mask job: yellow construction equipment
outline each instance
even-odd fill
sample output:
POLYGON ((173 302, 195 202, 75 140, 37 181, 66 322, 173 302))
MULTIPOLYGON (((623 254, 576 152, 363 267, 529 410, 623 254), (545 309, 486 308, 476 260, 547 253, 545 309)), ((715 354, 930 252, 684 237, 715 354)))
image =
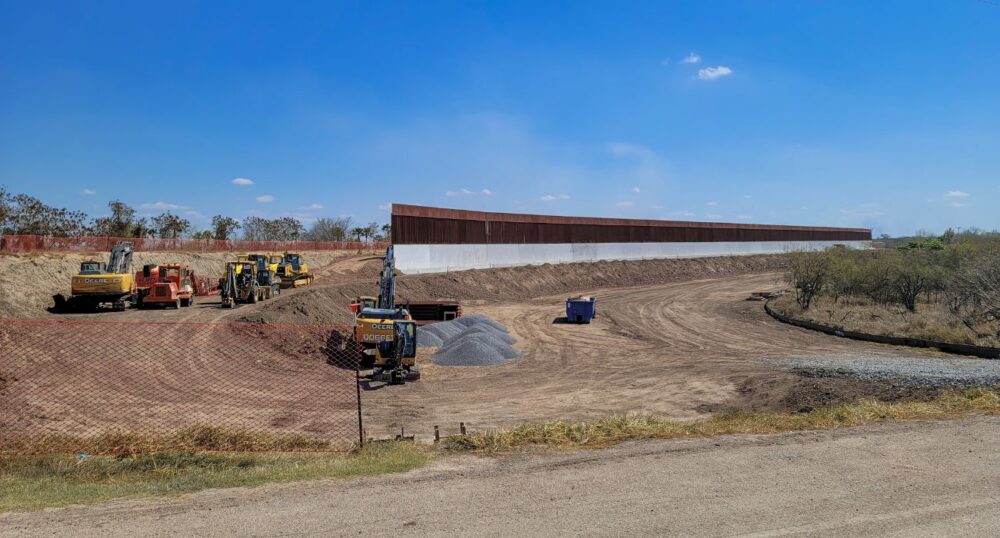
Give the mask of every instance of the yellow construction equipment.
POLYGON ((361 298, 352 306, 356 311, 356 324, 354 330, 354 339, 362 345, 360 364, 362 368, 372 368, 372 378, 387 376, 389 384, 400 384, 405 382, 407 378, 418 379, 420 375, 415 366, 416 344, 416 326, 407 310, 395 306, 395 282, 393 249, 390 245, 387 250, 379 283, 379 295, 377 299, 367 297, 361 298), (366 306, 372 299, 376 299, 374 306, 366 306))
POLYGON ((282 287, 297 287, 311 284, 314 278, 302 254, 296 253, 285 252, 281 261, 277 267, 277 273, 281 280, 282 287))
POLYGON ((94 311, 104 304, 110 304, 115 311, 124 311, 135 298, 136 288, 132 267, 133 243, 128 241, 120 241, 114 245, 107 263, 91 259, 82 262, 79 273, 71 278, 71 294, 69 298, 59 293, 53 296, 55 311, 94 311))

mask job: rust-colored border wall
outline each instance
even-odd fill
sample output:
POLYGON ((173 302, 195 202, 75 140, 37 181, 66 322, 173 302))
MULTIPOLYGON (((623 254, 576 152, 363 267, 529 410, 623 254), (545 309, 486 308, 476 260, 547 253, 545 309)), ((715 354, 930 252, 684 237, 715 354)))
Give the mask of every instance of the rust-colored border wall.
POLYGON ((669 221, 551 216, 471 211, 393 204, 392 209, 392 240, 394 244, 502 244, 696 242, 790 241, 871 241, 871 229, 669 221))

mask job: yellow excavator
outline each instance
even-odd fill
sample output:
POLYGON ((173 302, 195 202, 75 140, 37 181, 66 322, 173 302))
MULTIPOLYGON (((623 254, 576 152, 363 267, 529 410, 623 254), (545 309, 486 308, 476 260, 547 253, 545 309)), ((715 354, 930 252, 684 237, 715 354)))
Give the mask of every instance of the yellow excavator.
POLYGON ((134 273, 132 269, 133 243, 129 241, 120 241, 115 244, 106 263, 93 259, 84 260, 81 264, 79 273, 71 278, 71 294, 68 298, 61 294, 53 295, 55 312, 78 311, 94 311, 105 304, 110 304, 115 311, 124 311, 135 298, 136 289, 134 273))
POLYGON ((296 287, 312 284, 314 278, 302 254, 298 253, 285 252, 280 262, 277 267, 277 273, 281 280, 281 284, 283 288, 296 287))
POLYGON ((416 345, 417 338, 416 325, 407 309, 395 305, 395 282, 393 249, 390 245, 387 250, 379 283, 379 296, 375 298, 361 298, 356 307, 356 324, 354 330, 354 339, 362 345, 362 350, 359 364, 362 369, 372 368, 371 378, 387 378, 388 384, 403 384, 408 379, 412 380, 419 379, 419 371, 415 368, 416 345), (375 299, 375 305, 366 306, 371 303, 362 299, 375 299))

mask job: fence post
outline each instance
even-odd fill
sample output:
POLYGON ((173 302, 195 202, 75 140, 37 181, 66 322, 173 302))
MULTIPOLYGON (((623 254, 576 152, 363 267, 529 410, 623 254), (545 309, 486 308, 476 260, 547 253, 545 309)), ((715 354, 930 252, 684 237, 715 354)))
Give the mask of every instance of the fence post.
POLYGON ((355 371, 356 375, 356 388, 357 410, 358 419, 359 441, 359 447, 363 447, 365 442, 364 435, 362 412, 360 378, 360 371, 358 362, 356 360, 356 367, 355 371))

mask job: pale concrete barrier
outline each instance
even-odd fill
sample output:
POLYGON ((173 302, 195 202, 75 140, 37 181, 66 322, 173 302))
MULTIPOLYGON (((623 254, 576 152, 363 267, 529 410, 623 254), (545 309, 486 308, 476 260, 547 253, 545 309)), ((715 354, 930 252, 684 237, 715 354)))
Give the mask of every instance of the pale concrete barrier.
POLYGON ((397 268, 408 274, 445 272, 472 269, 481 269, 532 265, 589 262, 608 260, 630 260, 703 257, 784 253, 805 250, 821 250, 837 245, 858 249, 871 249, 871 241, 789 241, 785 242, 701 242, 649 243, 576 243, 554 244, 407 244, 394 246, 397 268))

